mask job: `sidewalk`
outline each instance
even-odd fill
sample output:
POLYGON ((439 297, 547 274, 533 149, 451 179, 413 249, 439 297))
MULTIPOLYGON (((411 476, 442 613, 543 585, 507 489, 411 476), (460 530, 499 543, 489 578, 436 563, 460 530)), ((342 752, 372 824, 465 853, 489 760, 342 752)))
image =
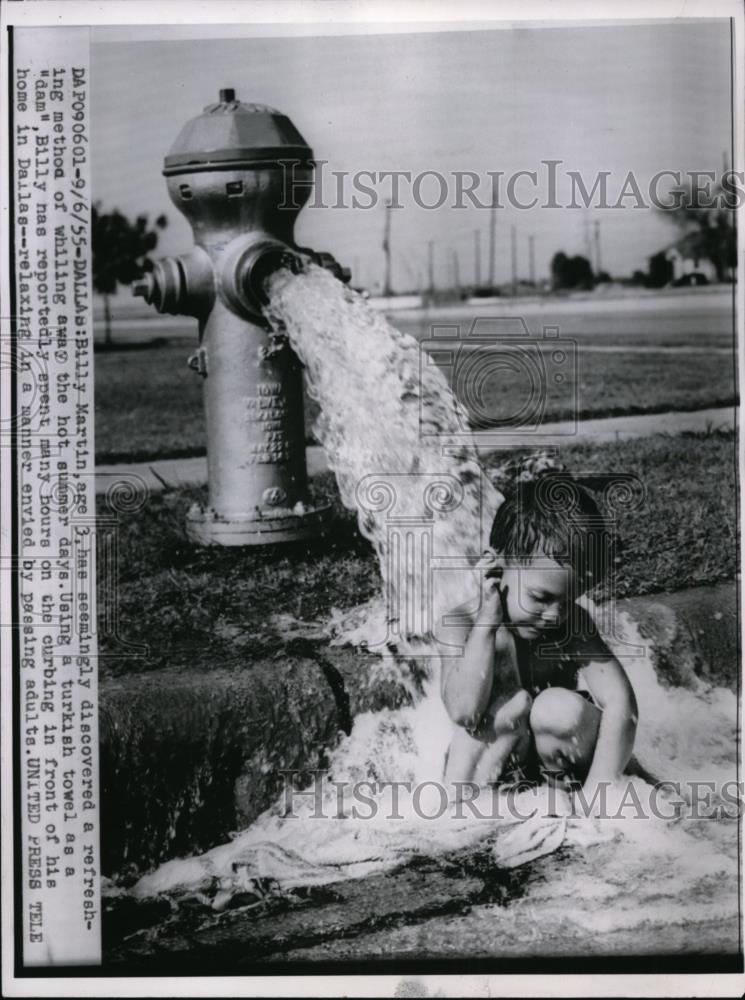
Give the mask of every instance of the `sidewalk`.
MULTIPOLYGON (((139 477, 142 483, 135 481, 135 485, 141 488, 147 487, 151 492, 160 492, 166 487, 203 484, 207 482, 207 456, 200 456, 188 458, 160 459, 137 463, 96 465, 96 494, 104 494, 116 482, 125 477, 139 477)), ((306 446, 306 460, 309 477, 327 470, 325 454, 319 445, 306 446)))
MULTIPOLYGON (((673 434, 705 431, 709 429, 732 429, 735 425, 735 407, 724 407, 688 412, 673 412, 588 420, 578 422, 556 422, 542 425, 540 433, 513 433, 501 430, 477 431, 474 436, 479 452, 486 452, 496 448, 558 445, 581 441, 608 442, 662 433, 673 434)), ((207 461, 205 456, 189 458, 160 459, 147 462, 103 465, 96 466, 96 493, 102 494, 123 477, 140 477, 136 485, 154 492, 162 491, 165 485, 173 487, 189 484, 204 484, 207 480, 207 461)), ((306 458, 309 476, 313 476, 327 470, 325 454, 319 445, 309 445, 306 449, 306 458)))

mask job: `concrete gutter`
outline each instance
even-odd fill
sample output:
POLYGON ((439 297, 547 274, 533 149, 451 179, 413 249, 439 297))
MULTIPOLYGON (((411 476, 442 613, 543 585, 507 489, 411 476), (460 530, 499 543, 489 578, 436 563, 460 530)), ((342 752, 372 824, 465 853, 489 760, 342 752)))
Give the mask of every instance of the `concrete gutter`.
MULTIPOLYGON (((327 752, 350 727, 357 713, 402 705, 410 699, 406 690, 394 681, 381 679, 369 667, 369 654, 349 648, 329 647, 324 640, 299 638, 289 642, 275 658, 248 661, 243 669, 188 676, 172 670, 100 678, 102 813, 105 875, 142 871, 170 858, 188 855, 227 841, 231 832, 245 827, 276 799, 284 787, 283 770, 306 771, 326 767, 327 752)), ((651 642, 656 669, 664 683, 693 687, 699 680, 736 690, 739 678, 738 595, 734 582, 622 601, 617 606, 638 621, 643 635, 651 642)))

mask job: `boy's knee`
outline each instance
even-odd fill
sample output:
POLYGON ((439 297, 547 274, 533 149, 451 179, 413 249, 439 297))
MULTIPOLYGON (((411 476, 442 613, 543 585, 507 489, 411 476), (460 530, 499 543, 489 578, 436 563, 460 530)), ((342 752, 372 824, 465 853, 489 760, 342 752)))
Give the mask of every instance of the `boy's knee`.
POLYGON ((530 725, 534 733, 544 733, 561 738, 569 735, 576 730, 580 723, 584 704, 582 698, 573 692, 563 688, 553 687, 546 689, 539 693, 533 701, 530 713, 530 725))
POLYGON ((531 697, 525 689, 519 689, 512 698, 509 703, 513 713, 518 717, 529 716, 533 702, 531 697))

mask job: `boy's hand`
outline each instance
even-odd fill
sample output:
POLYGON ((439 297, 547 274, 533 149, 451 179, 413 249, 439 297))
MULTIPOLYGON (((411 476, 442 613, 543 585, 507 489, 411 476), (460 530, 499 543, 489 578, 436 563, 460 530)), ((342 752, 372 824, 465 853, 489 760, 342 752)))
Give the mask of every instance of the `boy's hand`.
POLYGON ((502 568, 494 552, 486 551, 475 567, 483 573, 482 592, 482 601, 477 620, 478 624, 495 627, 506 621, 505 604, 507 589, 501 587, 502 568))
MULTIPOLYGON (((624 783, 623 778, 619 778, 614 781, 597 782, 593 781, 586 781, 581 789, 581 799, 577 806, 581 810, 580 814, 589 818, 610 819, 624 816, 623 806, 627 805, 626 796, 628 785, 624 783)), ((634 815, 630 811, 624 815, 634 815)))

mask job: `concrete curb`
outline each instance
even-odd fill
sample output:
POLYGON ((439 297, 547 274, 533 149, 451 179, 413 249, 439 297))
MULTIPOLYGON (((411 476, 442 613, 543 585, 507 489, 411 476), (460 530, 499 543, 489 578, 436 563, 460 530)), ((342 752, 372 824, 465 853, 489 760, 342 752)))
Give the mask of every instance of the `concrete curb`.
POLYGON ((618 609, 626 611, 639 625, 640 632, 650 643, 652 659, 659 678, 664 683, 680 686, 693 686, 699 680, 737 692, 740 681, 740 642, 738 586, 733 581, 710 586, 704 586, 670 594, 658 594, 618 601, 618 609))
POLYGON ((103 873, 108 875, 151 867, 171 857, 188 855, 227 840, 232 831, 246 827, 284 791, 283 771, 311 771, 326 767, 327 753, 350 728, 357 713, 405 704, 411 697, 401 685, 371 675, 365 664, 369 657, 350 648, 329 647, 325 641, 293 639, 276 658, 252 661, 243 671, 219 671, 193 676, 170 670, 100 678, 100 758, 103 829, 103 873))

